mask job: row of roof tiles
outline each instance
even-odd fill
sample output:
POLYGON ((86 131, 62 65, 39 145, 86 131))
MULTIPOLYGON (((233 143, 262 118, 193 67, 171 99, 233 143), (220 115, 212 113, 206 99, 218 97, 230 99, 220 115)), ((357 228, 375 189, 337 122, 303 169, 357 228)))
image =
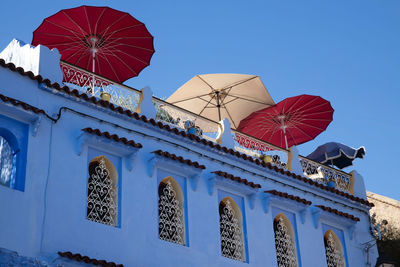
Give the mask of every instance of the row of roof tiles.
POLYGON ((81 93, 75 89, 71 90, 68 86, 61 86, 57 83, 51 83, 49 79, 44 79, 39 75, 35 76, 31 71, 25 72, 23 68, 17 67, 11 63, 6 64, 4 60, 0 58, 0 65, 11 70, 19 73, 24 76, 28 76, 30 79, 38 81, 40 83, 44 83, 49 87, 84 100, 111 110, 120 114, 128 116, 137 120, 140 120, 144 122, 168 131, 169 132, 188 138, 191 140, 235 156, 242 159, 270 169, 282 174, 288 176, 324 190, 334 193, 349 199, 371 207, 375 205, 367 201, 367 200, 357 197, 334 188, 330 188, 313 180, 296 174, 273 165, 270 163, 266 163, 260 160, 220 145, 213 142, 185 132, 186 131, 181 131, 176 128, 172 128, 168 125, 158 121, 156 121, 152 118, 148 119, 143 115, 139 115, 138 113, 126 110, 119 106, 116 106, 110 102, 99 99, 93 96, 89 97, 86 93, 81 93))
POLYGON ((140 143, 136 143, 136 142, 132 140, 128 140, 127 138, 123 137, 122 138, 115 134, 111 134, 108 132, 103 132, 98 129, 94 129, 89 127, 82 129, 82 131, 99 136, 101 136, 111 140, 125 144, 125 145, 137 148, 141 148, 143 147, 140 143))
POLYGON ((108 262, 104 260, 99 260, 91 258, 87 257, 89 256, 84 256, 78 253, 74 254, 72 252, 68 251, 66 252, 58 252, 58 256, 59 255, 62 257, 68 258, 72 260, 74 260, 78 262, 84 262, 88 264, 92 264, 97 266, 110 267, 122 267, 125 265, 121 264, 117 264, 113 262, 108 262))
POLYGON ((347 213, 339 211, 339 210, 329 207, 321 205, 317 205, 315 206, 325 211, 335 214, 339 216, 345 217, 357 222, 357 221, 361 221, 360 220, 359 218, 347 213))
POLYGON ((178 161, 180 162, 199 169, 206 169, 206 167, 205 166, 200 164, 197 162, 192 161, 189 159, 184 159, 183 157, 170 153, 166 151, 158 150, 151 152, 172 160, 178 161))
POLYGON ((0 99, 5 103, 9 103, 13 105, 18 107, 22 107, 24 110, 31 111, 36 114, 46 114, 44 110, 37 108, 26 103, 15 99, 13 98, 8 97, 4 95, 0 94, 0 99))
POLYGON ((300 197, 289 194, 284 192, 280 192, 276 190, 270 190, 266 191, 263 192, 267 193, 271 193, 270 194, 285 198, 296 201, 297 202, 302 203, 306 205, 311 205, 312 203, 312 202, 300 197))
MULTIPOLYGON (((313 203, 312 202, 300 197, 289 194, 284 192, 280 192, 276 190, 269 190, 263 192, 268 193, 281 197, 282 197, 293 200, 306 205, 310 205, 313 203)), ((357 217, 348 213, 342 212, 336 209, 329 207, 321 205, 314 205, 317 207, 325 211, 350 219, 354 221, 359 221, 361 220, 357 217)))
POLYGON ((222 171, 215 171, 211 173, 213 173, 217 174, 217 175, 230 180, 235 181, 239 183, 242 183, 253 188, 261 188, 261 186, 262 185, 251 182, 246 179, 239 177, 233 175, 222 171))

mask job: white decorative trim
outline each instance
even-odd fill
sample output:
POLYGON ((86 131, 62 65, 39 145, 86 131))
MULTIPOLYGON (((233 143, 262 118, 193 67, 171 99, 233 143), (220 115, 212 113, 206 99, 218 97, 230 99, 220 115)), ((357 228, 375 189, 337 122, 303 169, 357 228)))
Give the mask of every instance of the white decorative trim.
POLYGON ((213 173, 207 173, 209 174, 205 175, 205 180, 209 195, 212 196, 215 190, 215 187, 219 187, 219 188, 235 192, 240 194, 245 195, 249 203, 250 209, 254 209, 255 204, 256 194, 257 193, 259 189, 257 188, 252 188, 244 184, 228 179, 225 178, 213 173))
POLYGON ((198 181, 203 169, 195 168, 197 167, 187 165, 186 163, 182 163, 178 161, 164 157, 154 153, 153 152, 147 163, 147 169, 149 177, 153 177, 154 173, 157 168, 166 170, 188 178, 192 190, 195 191, 197 190, 198 181))
POLYGON ((277 196, 273 194, 265 192, 261 192, 260 196, 264 212, 269 213, 270 208, 271 204, 275 206, 284 206, 289 209, 295 212, 298 212, 301 223, 304 225, 307 212, 308 208, 309 210, 309 205, 295 201, 295 200, 288 199, 284 197, 277 196))
POLYGON ((134 147, 130 146, 124 144, 107 138, 102 136, 99 136, 85 132, 82 132, 77 139, 76 148, 76 152, 79 157, 81 155, 85 147, 90 146, 105 151, 114 153, 124 158, 125 165, 128 170, 132 172, 135 157, 139 148, 134 147))
POLYGON ((332 224, 332 222, 333 222, 342 226, 346 229, 349 235, 350 240, 354 239, 353 238, 353 234, 355 229, 355 226, 357 222, 349 218, 343 217, 324 210, 320 208, 315 206, 311 206, 310 209, 315 229, 319 227, 321 219, 328 224, 332 224))

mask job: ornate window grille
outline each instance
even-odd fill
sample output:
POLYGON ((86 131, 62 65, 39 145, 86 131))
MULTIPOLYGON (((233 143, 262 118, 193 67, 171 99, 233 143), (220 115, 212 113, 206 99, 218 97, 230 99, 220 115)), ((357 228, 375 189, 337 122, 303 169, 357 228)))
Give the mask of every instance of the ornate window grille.
POLYGON ((15 162, 16 158, 16 152, 13 151, 13 149, 7 140, 2 136, 0 136, 0 184, 13 188, 14 179, 16 170, 16 166, 15 162))
POLYGON ((163 240, 183 245, 185 245, 185 225, 184 216, 183 199, 179 200, 176 190, 169 179, 165 182, 161 181, 159 188, 159 200, 158 204, 159 212, 159 238, 163 240))
POLYGON ((220 227, 221 243, 221 247, 222 255, 228 258, 240 261, 245 261, 245 257, 243 237, 242 224, 240 218, 241 214, 236 212, 232 206, 230 199, 226 199, 221 201, 219 206, 220 218, 220 227))
POLYGON ((116 226, 118 221, 117 217, 118 209, 118 198, 117 177, 111 177, 111 173, 109 167, 112 163, 108 159, 103 156, 98 157, 90 162, 89 167, 88 195, 87 204, 87 219, 108 225, 116 226))
POLYGON ((275 242, 278 267, 293 267, 298 266, 297 260, 296 249, 294 241, 294 237, 291 235, 288 227, 281 216, 274 221, 275 242))
POLYGON ((346 267, 345 262, 343 254, 341 247, 340 241, 336 240, 335 239, 332 233, 333 232, 329 232, 324 238, 325 247, 327 264, 328 267, 346 267))

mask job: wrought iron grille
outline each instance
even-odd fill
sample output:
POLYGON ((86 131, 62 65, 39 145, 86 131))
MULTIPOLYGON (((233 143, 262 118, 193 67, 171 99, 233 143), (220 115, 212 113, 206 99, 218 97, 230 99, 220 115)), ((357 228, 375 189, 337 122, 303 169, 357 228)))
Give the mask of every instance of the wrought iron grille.
POLYGON ((15 181, 16 165, 16 152, 14 152, 12 148, 5 138, 4 139, 1 135, 0 138, 0 184, 13 188, 14 186, 15 181))
POLYGON ((335 240, 331 232, 329 232, 328 237, 329 238, 325 238, 325 246, 326 254, 327 266, 330 267, 345 267, 345 263, 342 251, 338 249, 338 245, 335 240))
POLYGON ((222 255, 228 258, 234 259, 240 261, 245 261, 245 257, 242 226, 231 204, 229 199, 225 201, 221 201, 220 206, 220 227, 221 243, 221 247, 222 255))
POLYGON ((117 186, 111 178, 110 175, 110 171, 107 169, 104 158, 101 158, 99 162, 95 161, 95 162, 90 163, 89 168, 88 195, 87 204, 87 219, 108 225, 115 226, 117 225, 117 211, 118 207, 117 200, 117 193, 118 191, 117 186))
POLYGON ((159 192, 159 201, 158 205, 159 211, 159 238, 163 240, 183 245, 185 245, 185 232, 184 211, 183 204, 178 199, 175 191, 169 180, 166 184, 161 184, 159 192))
POLYGON ((274 223, 275 241, 277 260, 279 267, 294 267, 298 266, 296 252, 296 250, 293 239, 289 232, 289 230, 285 224, 282 217, 281 217, 276 221, 274 223))

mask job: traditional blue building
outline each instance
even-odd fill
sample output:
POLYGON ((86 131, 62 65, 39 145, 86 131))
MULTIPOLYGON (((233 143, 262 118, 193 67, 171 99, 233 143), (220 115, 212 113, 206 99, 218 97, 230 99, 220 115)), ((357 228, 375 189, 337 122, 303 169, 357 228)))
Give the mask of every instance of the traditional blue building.
POLYGON ((0 55, 0 80, 0 208, 0 266, 7 266, 245 266, 373 266, 378 255, 370 230, 369 211, 371 205, 367 200, 362 176, 355 171, 348 173, 319 164, 297 154, 295 148, 284 150, 229 129, 228 123, 221 125, 181 109, 152 96, 149 87, 140 91, 88 73, 61 61, 61 72, 58 51, 39 46, 35 48, 15 40, 0 55), (185 120, 192 120, 221 132, 218 139, 210 134, 196 135, 188 133, 182 125, 185 120), (62 82, 62 72, 71 80, 87 81, 87 86, 80 87, 62 82), (258 159, 260 149, 270 153, 262 160, 258 159), (335 187, 326 185, 333 180, 335 187))

